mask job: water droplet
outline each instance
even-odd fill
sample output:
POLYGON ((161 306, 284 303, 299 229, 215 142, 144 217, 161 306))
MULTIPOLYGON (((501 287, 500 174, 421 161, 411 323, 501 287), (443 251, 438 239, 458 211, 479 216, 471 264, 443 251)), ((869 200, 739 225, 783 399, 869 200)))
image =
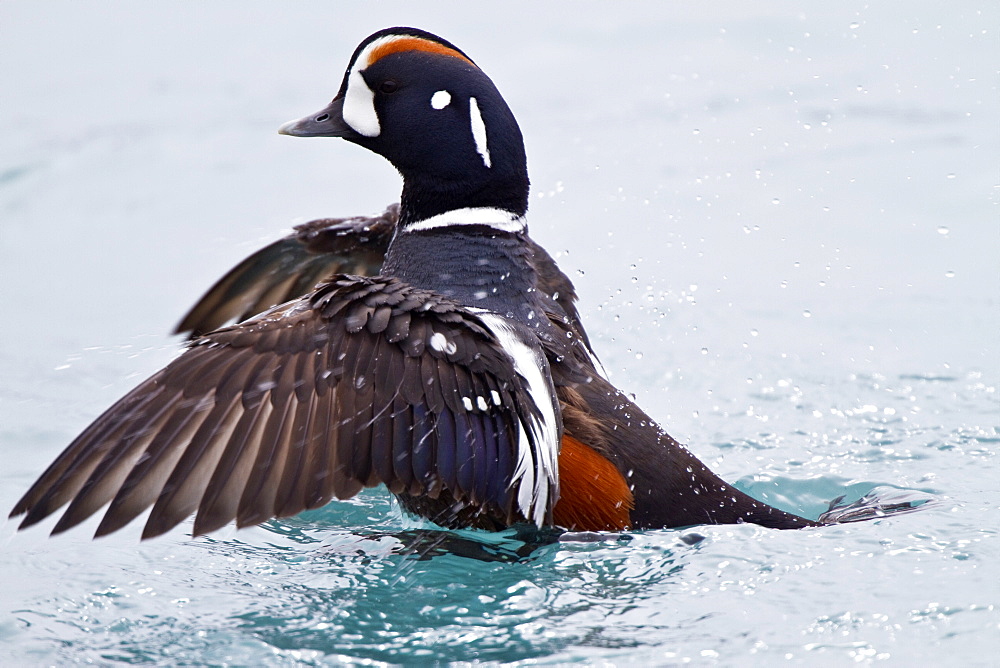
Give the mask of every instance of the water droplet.
POLYGON ((759 331, 756 329, 751 329, 750 332, 751 336, 757 337, 759 335, 759 331))
POLYGON ((810 310, 804 310, 803 313, 803 317, 808 318, 809 318, 813 315, 812 314, 810 310))
POLYGON ((780 204, 780 200, 777 198, 775 198, 770 202, 774 205, 778 205, 780 204))
POLYGON ((950 231, 949 227, 944 226, 940 226, 937 228, 937 232, 942 235, 948 235, 950 231))
POLYGON ((707 355, 709 351, 707 347, 703 347, 700 352, 701 352, 702 355, 707 355))
POLYGON ((639 360, 643 359, 643 353, 641 352, 637 352, 635 353, 635 357, 638 361, 639 360))
POLYGON ((852 22, 849 26, 851 30, 857 29, 861 26, 859 22, 852 22))
POLYGON ((956 178, 956 174, 952 173, 948 173, 946 178, 950 179, 954 179, 956 178))
POLYGON ((950 270, 946 272, 945 275, 948 278, 952 278, 955 276, 955 272, 950 270))
POLYGON ((696 129, 698 128, 694 129, 693 130, 693 134, 697 135, 700 134, 700 129, 696 129))

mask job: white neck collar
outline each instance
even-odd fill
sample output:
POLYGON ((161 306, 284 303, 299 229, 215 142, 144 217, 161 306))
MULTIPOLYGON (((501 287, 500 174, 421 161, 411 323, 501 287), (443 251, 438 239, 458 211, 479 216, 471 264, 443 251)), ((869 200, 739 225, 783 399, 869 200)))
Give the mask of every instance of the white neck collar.
POLYGON ((524 217, 502 209, 482 207, 451 210, 429 218, 405 225, 402 229, 407 232, 423 231, 454 226, 477 225, 486 226, 501 231, 511 233, 525 232, 527 226, 524 217))

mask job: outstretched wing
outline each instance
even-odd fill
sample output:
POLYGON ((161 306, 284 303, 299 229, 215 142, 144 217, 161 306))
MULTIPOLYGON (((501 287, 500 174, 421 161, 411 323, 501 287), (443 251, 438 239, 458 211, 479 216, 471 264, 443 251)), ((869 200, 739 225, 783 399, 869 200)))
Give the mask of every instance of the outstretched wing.
MULTIPOLYGON (((379 273, 399 215, 399 204, 392 204, 380 215, 371 217, 333 218, 317 219, 295 227, 294 232, 247 257, 210 288, 178 324, 175 333, 190 333, 193 338, 232 322, 243 321, 277 305, 308 295, 319 282, 335 274, 373 276, 379 273)), ((564 313, 569 324, 589 349, 590 345, 575 306, 577 297, 573 284, 544 249, 532 240, 527 239, 537 274, 540 292, 551 296, 564 313)))
POLYGON ((292 234, 269 245, 246 258, 212 286, 178 324, 175 333, 189 333, 195 338, 231 322, 245 320, 275 306, 308 295, 317 284, 335 274, 374 275, 379 272, 398 217, 399 204, 392 204, 380 215, 372 217, 332 218, 314 220, 298 226, 292 234))
POLYGON ((527 518, 548 523, 559 490, 556 475, 541 466, 558 452, 558 426, 544 425, 548 411, 539 410, 537 383, 519 373, 503 342, 482 318, 441 296, 391 279, 340 276, 305 299, 278 307, 242 324, 218 331, 195 341, 190 349, 115 404, 71 443, 12 510, 11 516, 27 513, 21 527, 32 525, 69 503, 54 532, 74 526, 111 502, 96 535, 114 532, 153 505, 142 537, 159 536, 196 511, 195 535, 209 532, 234 520, 242 527, 323 505, 333 497, 349 498, 365 487, 385 483, 391 491, 416 496, 448 496, 465 508, 478 508, 507 524, 527 518))

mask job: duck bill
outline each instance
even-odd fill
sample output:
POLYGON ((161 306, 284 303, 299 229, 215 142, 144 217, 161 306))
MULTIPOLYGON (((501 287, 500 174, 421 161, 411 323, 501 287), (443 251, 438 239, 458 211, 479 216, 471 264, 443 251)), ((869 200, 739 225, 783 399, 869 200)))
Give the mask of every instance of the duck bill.
POLYGON ((300 137, 333 137, 348 138, 358 134, 343 120, 343 111, 344 97, 337 97, 324 109, 297 120, 286 123, 279 128, 278 134, 300 137))

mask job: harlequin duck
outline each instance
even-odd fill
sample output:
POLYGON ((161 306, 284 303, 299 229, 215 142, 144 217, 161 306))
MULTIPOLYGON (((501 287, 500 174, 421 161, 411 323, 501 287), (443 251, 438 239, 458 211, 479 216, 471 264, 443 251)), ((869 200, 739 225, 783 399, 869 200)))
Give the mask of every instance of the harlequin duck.
POLYGON ((285 135, 340 137, 386 157, 404 177, 401 203, 377 218, 317 220, 244 261, 209 292, 178 327, 197 334, 184 353, 112 406, 69 445, 12 510, 12 516, 24 513, 23 529, 69 503, 53 533, 71 528, 110 502, 96 535, 116 531, 152 505, 142 537, 161 535, 194 512, 196 536, 235 521, 239 527, 288 516, 384 483, 405 509, 443 526, 496 530, 520 524, 584 531, 639 529, 749 522, 784 530, 819 524, 753 500, 715 475, 603 376, 574 305, 574 288, 549 255, 528 237, 526 218, 529 186, 522 136, 513 115, 490 79, 462 50, 435 35, 413 28, 390 28, 371 35, 356 48, 336 97, 324 110, 280 128, 285 135), (216 329, 233 318, 243 322, 216 329))

